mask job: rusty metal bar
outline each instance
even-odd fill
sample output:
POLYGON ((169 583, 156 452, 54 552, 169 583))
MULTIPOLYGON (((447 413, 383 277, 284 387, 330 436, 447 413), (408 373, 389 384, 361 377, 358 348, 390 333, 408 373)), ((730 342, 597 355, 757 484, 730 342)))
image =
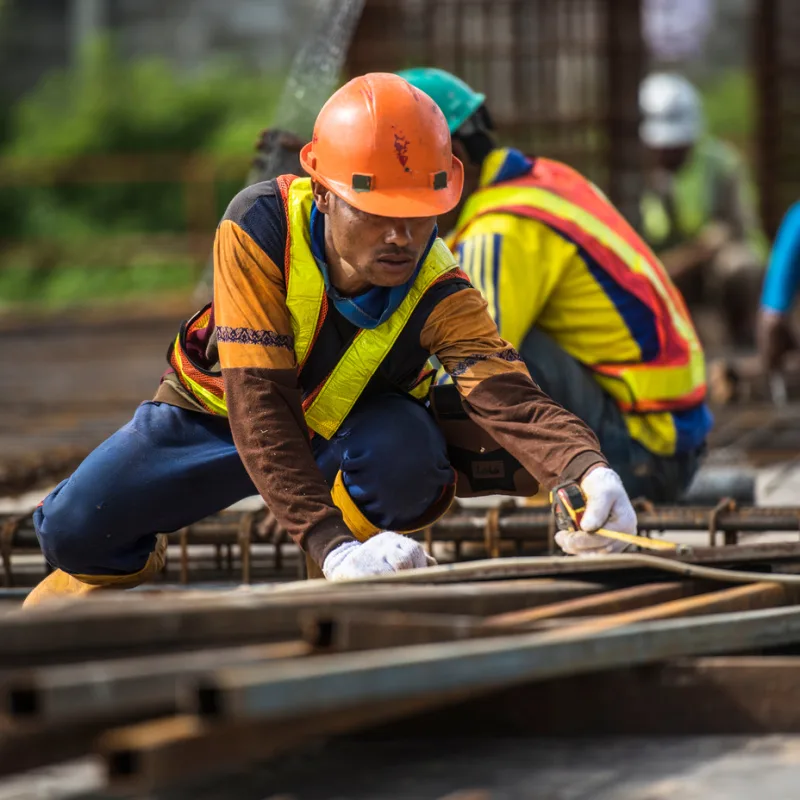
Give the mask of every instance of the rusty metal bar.
POLYGON ((543 620, 565 617, 582 617, 592 615, 614 614, 680 598, 692 590, 690 585, 678 582, 667 582, 641 585, 597 594, 586 597, 547 605, 532 609, 526 609, 489 617, 484 620, 484 625, 490 628, 495 627, 504 628, 514 626, 523 626, 543 620))
POLYGON ((304 615, 304 639, 318 652, 349 652, 450 641, 458 641, 471 638, 504 635, 508 633, 507 629, 485 627, 480 617, 461 615, 424 614, 383 611, 344 610, 335 612, 325 611, 315 611, 304 615))
POLYGON ((131 714, 151 715, 175 713, 179 686, 196 674, 220 667, 275 659, 296 658, 309 654, 311 648, 299 641, 274 644, 203 650, 193 653, 108 660, 37 669, 7 677, 0 686, 5 713, 13 720, 47 724, 62 723, 70 725, 98 718, 122 718, 131 714))
POLYGON ((304 637, 315 649, 328 652, 345 652, 460 640, 501 635, 514 631, 539 630, 541 622, 550 621, 556 633, 571 624, 571 631, 589 633, 644 621, 773 607, 789 602, 794 594, 777 584, 765 582, 687 597, 699 590, 696 585, 675 582, 645 585, 480 619, 461 615, 437 615, 366 611, 313 612, 304 618, 304 637))
MULTIPOLYGON (((320 593, 303 589, 289 593, 207 594, 163 594, 152 597, 108 593, 102 600, 87 600, 68 609, 12 612, 0 618, 0 667, 10 668, 118 656, 268 642, 296 638, 300 633, 299 612, 320 608, 320 593)), ((476 585, 431 586, 329 586, 324 599, 325 607, 403 610, 436 613, 460 613, 487 615, 567 599, 602 590, 602 585, 580 581, 533 580, 506 582, 487 582, 476 585)))
POLYGON ((760 583, 734 587, 670 601, 647 607, 585 620, 578 620, 569 630, 574 635, 591 634, 598 631, 657 620, 694 617, 702 615, 752 611, 759 609, 772 608, 791 602, 797 592, 780 585, 765 581, 760 583))
MULTIPOLYGON (((34 724, 13 722, 4 717, 0 722, 0 778, 52 764, 85 756, 91 751, 93 744, 109 725, 107 720, 76 721, 67 727, 62 724, 34 724)), ((116 720, 116 724, 123 725, 140 722, 149 715, 145 709, 140 711, 136 710, 120 715, 116 720)))
POLYGON ((616 736, 671 736, 800 733, 800 656, 724 656, 684 659, 640 667, 599 672, 543 682, 533 682, 474 698, 404 723, 395 723, 384 734, 386 738, 412 736, 435 742, 452 735, 459 736, 480 718, 483 736, 557 737, 616 736))
MULTIPOLYGON (((695 507, 675 506, 655 507, 641 512, 638 516, 640 531, 695 531, 733 533, 800 531, 800 507, 734 507, 729 500, 716 507, 695 507)), ((487 524, 492 522, 490 515, 497 517, 495 523, 500 535, 545 542, 552 514, 548 507, 505 505, 499 511, 492 507, 459 507, 432 526, 430 535, 436 540, 484 541, 487 524)), ((252 512, 226 511, 183 529, 187 545, 241 544, 241 532, 247 525, 256 523, 258 517, 252 512)), ((38 549, 38 543, 29 516, 0 515, 0 526, 14 523, 14 530, 10 542, 12 547, 38 549)), ((252 534, 252 543, 271 543, 252 534)), ((424 538, 424 530, 417 535, 424 538)))
POLYGON ((589 633, 573 625, 562 631, 381 650, 375 653, 322 656, 299 663, 221 670, 200 680, 194 706, 209 719, 280 719, 310 713, 330 712, 358 705, 424 697, 442 691, 477 693, 520 683, 653 662, 685 655, 705 655, 792 644, 800 641, 800 608, 772 609, 639 623, 589 633))
MULTIPOLYGON (((737 584, 746 584, 766 580, 796 587, 800 585, 800 576, 796 572, 752 571, 714 566, 709 564, 723 564, 727 567, 737 565, 736 558, 724 558, 728 551, 734 551, 736 547, 724 548, 711 548, 712 552, 722 553, 722 557, 709 557, 707 553, 693 553, 690 561, 681 557, 657 556, 641 553, 627 553, 580 558, 562 557, 515 557, 442 565, 421 570, 409 570, 351 582, 358 585, 421 584, 443 585, 463 581, 502 580, 550 576, 583 575, 606 580, 615 573, 627 570, 652 570, 674 574, 687 578, 737 584)), ((323 582, 308 587, 308 591, 321 591, 326 588, 323 582)), ((293 586, 289 585, 275 591, 294 591, 293 586)))
POLYGON ((338 734, 415 714, 461 699, 462 695, 445 691, 439 694, 408 700, 404 699, 378 704, 366 704, 331 713, 313 712, 306 716, 284 721, 278 727, 271 721, 238 721, 234 723, 212 724, 191 715, 173 717, 110 731, 98 741, 97 751, 104 761, 111 786, 127 791, 140 793, 209 773, 262 761, 293 749, 320 736, 338 734))

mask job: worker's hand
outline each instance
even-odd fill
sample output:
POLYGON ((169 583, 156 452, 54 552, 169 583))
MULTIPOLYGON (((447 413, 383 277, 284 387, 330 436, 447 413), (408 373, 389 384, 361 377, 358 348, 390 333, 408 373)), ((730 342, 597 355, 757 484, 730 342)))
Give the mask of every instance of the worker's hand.
POLYGON ((361 578, 436 565, 436 561, 425 552, 421 545, 406 536, 390 531, 385 531, 372 537, 365 542, 346 542, 333 549, 325 559, 322 568, 324 576, 329 580, 335 581, 361 578))
POLYGON ((602 554, 622 551, 627 547, 627 543, 590 533, 600 528, 605 528, 635 535, 637 531, 637 521, 636 514, 620 479, 616 472, 606 467, 596 467, 585 476, 580 485, 586 499, 586 508, 581 521, 581 530, 576 532, 560 531, 556 533, 556 541, 565 553, 572 555, 602 554))
POLYGON ((759 309, 756 328, 757 345, 763 373, 768 375, 781 369, 785 355, 790 352, 798 349, 798 343, 793 331, 787 314, 763 307, 759 309))

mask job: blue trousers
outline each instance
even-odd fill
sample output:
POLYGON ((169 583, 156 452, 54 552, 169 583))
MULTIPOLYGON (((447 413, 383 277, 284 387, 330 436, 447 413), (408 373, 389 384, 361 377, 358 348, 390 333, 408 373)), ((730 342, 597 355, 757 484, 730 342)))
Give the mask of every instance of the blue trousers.
POLYGON ((700 450, 668 457, 652 453, 630 436, 623 416, 613 399, 596 381, 589 370, 569 355, 549 335, 534 327, 523 341, 520 352, 534 380, 550 397, 584 421, 597 435, 603 452, 612 468, 619 474, 630 497, 645 497, 655 502, 675 503, 688 486, 699 466, 700 450))
MULTIPOLYGON (((178 530, 257 492, 239 457, 226 420, 156 402, 146 402, 138 407, 133 419, 92 452, 71 477, 59 484, 34 512, 34 524, 43 553, 50 564, 72 574, 106 575, 129 574, 141 570, 154 547, 156 534, 178 530)), ((330 442, 316 436, 311 444, 317 463, 330 486, 339 470, 351 497, 370 521, 383 529, 404 528, 423 515, 453 480, 444 438, 430 415, 420 404, 400 395, 386 395, 357 406, 330 442)))

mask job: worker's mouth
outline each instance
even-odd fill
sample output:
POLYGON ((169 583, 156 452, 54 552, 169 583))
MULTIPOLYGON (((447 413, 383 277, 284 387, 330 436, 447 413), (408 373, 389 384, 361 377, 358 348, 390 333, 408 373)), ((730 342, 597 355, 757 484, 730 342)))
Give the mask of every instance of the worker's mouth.
POLYGON ((415 262, 413 257, 401 254, 395 255, 386 255, 377 259, 377 263, 383 269, 389 272, 398 273, 406 272, 413 268, 415 262))

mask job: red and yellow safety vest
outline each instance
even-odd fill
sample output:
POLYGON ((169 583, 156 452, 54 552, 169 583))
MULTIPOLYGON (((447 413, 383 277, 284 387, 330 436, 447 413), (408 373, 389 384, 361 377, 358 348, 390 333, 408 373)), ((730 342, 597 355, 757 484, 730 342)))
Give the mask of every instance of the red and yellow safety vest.
MULTIPOLYGON (((459 268, 453 256, 441 240, 436 240, 418 272, 415 280, 399 307, 386 321, 373 329, 359 329, 344 354, 321 383, 306 394, 303 403, 306 422, 311 430, 326 438, 331 438, 343 422, 391 349, 427 290, 447 273, 459 268)), ((309 218, 313 201, 310 180, 283 175, 278 181, 287 219, 287 244, 285 251, 284 271, 287 293, 286 302, 290 314, 298 376, 309 357, 328 311, 324 280, 311 250, 309 218)), ((210 304, 183 325, 170 350, 169 361, 184 388, 210 413, 228 416, 222 371, 204 369, 187 351, 187 340, 194 333, 213 324, 210 304)), ((434 372, 432 365, 428 364, 409 393, 419 399, 427 396, 434 372)))
MULTIPOLYGON (((621 215, 592 183, 568 166, 548 159, 537 158, 531 171, 521 177, 485 187, 474 193, 467 202, 460 216, 470 224, 475 218, 488 214, 505 213, 538 220, 558 231, 585 250, 612 279, 652 310, 657 325, 659 345, 656 357, 645 362, 629 363, 593 363, 587 366, 594 372, 596 380, 613 396, 622 411, 638 413, 676 411, 690 408, 702 402, 706 394, 705 360, 700 343, 683 299, 657 258, 621 215)), ((458 242, 460 231, 456 231, 451 240, 458 242)))

